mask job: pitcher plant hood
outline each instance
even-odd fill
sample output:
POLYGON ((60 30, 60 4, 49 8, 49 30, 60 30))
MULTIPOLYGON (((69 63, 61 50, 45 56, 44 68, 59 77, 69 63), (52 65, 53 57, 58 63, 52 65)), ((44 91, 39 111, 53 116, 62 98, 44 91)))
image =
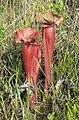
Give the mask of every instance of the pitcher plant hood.
POLYGON ((58 26, 61 24, 64 18, 61 16, 56 15, 51 12, 43 12, 45 13, 40 13, 36 14, 34 19, 37 23, 37 21, 43 23, 48 24, 52 24, 53 23, 57 25, 58 26))
POLYGON ((40 36, 39 31, 33 28, 25 28, 21 29, 17 31, 16 32, 15 39, 16 43, 21 43, 23 40, 24 43, 29 42, 35 42, 37 38, 38 39, 40 36))

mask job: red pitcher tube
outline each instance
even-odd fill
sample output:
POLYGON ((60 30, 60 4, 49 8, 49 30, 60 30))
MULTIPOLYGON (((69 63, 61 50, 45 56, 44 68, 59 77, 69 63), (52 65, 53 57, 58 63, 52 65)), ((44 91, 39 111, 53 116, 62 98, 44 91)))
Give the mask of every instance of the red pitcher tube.
POLYGON ((48 25, 44 24, 42 25, 43 29, 43 37, 44 51, 45 63, 44 61, 45 65, 45 76, 46 74, 45 83, 45 91, 47 94, 48 89, 50 85, 51 78, 50 74, 51 76, 51 65, 52 59, 54 48, 55 32, 54 25, 55 24, 48 25))
POLYGON ((27 81, 30 81, 31 84, 34 88, 34 94, 35 95, 31 96, 30 100, 31 98, 30 103, 31 109, 33 107, 36 101, 37 97, 37 88, 38 78, 37 80, 38 77, 40 65, 41 59, 41 45, 38 43, 33 43, 35 44, 26 45, 24 44, 22 48, 22 53, 24 64, 25 72, 27 81))
POLYGON ((31 80, 31 84, 34 85, 35 89, 36 87, 37 79, 39 71, 39 65, 41 61, 41 45, 38 43, 33 43, 35 44, 30 44, 29 46, 24 44, 22 47, 22 53, 24 64, 25 72, 27 81, 29 78, 31 80))

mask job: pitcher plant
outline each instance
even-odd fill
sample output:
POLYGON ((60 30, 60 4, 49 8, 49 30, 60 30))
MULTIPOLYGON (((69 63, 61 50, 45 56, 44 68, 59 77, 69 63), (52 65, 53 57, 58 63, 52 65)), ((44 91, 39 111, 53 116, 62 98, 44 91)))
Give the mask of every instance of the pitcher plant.
POLYGON ((48 94, 49 86, 50 88, 51 76, 51 69, 52 59, 54 48, 55 34, 55 28, 54 27, 55 25, 59 27, 59 26, 63 20, 63 17, 61 16, 56 15, 50 12, 45 12, 47 13, 40 13, 35 16, 34 20, 37 22, 37 21, 42 23, 42 35, 44 47, 44 53, 45 63, 44 61, 45 69, 45 83, 44 90, 45 88, 45 93, 48 94))
MULTIPOLYGON (((36 42, 36 38, 37 40, 40 36, 39 32, 36 30, 32 28, 25 28, 21 29, 16 32, 16 36, 15 37, 16 43, 20 43, 23 42, 22 51, 22 53, 24 65, 26 80, 29 84, 30 82, 30 85, 33 89, 33 94, 30 95, 30 107, 33 108, 37 100, 37 86, 38 80, 39 68, 41 61, 41 44, 38 42, 36 42)), ((27 86, 29 85, 28 83, 27 86)))

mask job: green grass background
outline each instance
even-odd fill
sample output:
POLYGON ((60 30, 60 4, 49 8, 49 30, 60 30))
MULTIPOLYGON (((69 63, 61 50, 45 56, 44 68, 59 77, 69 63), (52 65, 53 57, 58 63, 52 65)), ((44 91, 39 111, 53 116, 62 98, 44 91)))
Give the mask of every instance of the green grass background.
MULTIPOLYGON (((79 0, 0 0, 0 54, 0 120, 79 120, 79 0), (23 65, 21 50, 22 44, 15 45, 15 32, 19 29, 25 27, 32 27, 39 30, 41 32, 42 31, 41 26, 39 23, 35 24, 34 21, 34 15, 39 12, 44 12, 46 11, 51 11, 56 14, 61 15, 64 17, 64 21, 60 26, 59 28, 56 28, 56 35, 54 53, 53 60, 51 68, 51 82, 50 91, 48 96, 46 96, 42 90, 43 86, 40 84, 43 78, 43 72, 44 60, 42 60, 40 73, 39 76, 38 96, 39 100, 34 110, 30 110, 29 105, 29 96, 20 92, 19 87, 21 85, 25 82, 25 75, 23 65), (61 85, 56 90, 56 86, 58 81, 61 81, 61 85)), ((38 40, 42 43, 42 37, 38 40)))

